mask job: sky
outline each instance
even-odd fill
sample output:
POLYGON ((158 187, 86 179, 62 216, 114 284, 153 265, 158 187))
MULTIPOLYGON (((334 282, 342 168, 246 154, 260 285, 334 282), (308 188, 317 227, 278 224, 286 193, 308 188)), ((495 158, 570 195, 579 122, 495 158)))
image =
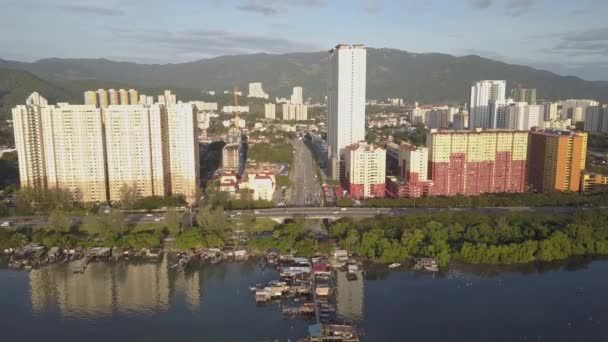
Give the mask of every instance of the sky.
POLYGON ((608 80, 608 0, 0 0, 0 59, 28 61, 51 57, 72 58, 102 58, 143 63, 179 63, 225 55, 257 53, 275 53, 325 51, 340 43, 364 44, 369 47, 399 49, 416 53, 437 52, 460 56, 474 54, 514 64, 521 64, 591 80, 608 80))

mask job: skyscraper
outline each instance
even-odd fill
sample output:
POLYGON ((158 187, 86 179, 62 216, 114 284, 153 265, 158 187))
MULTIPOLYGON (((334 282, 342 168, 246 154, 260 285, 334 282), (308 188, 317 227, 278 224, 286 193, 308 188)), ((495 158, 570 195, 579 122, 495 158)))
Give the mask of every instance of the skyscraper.
POLYGON ((142 105, 120 105, 118 106, 109 106, 104 112, 105 131, 108 172, 108 185, 110 198, 119 200, 123 186, 133 187, 140 197, 155 196, 163 196, 167 194, 165 179, 166 168, 163 162, 167 150, 163 146, 164 141, 162 127, 163 123, 166 119, 166 109, 160 105, 149 107, 142 105))
POLYGON ((46 188, 46 176, 45 159, 43 146, 42 117, 42 110, 48 110, 48 101, 35 91, 27 99, 25 105, 18 105, 12 111, 14 133, 15 145, 18 152, 18 158, 20 178, 20 183, 22 187, 40 188, 46 188))
POLYGON ((291 97, 291 101, 289 101, 293 104, 303 104, 303 92, 302 87, 294 87, 293 90, 291 97))
POLYGON ((170 169, 170 185, 172 194, 183 194, 189 203, 195 202, 200 179, 199 150, 197 127, 197 115, 195 106, 188 103, 178 103, 176 104, 167 106, 167 117, 168 149, 170 169))
POLYGON ((66 103, 60 103, 56 106, 50 106, 42 112, 44 150, 47 181, 48 188, 56 188, 68 190, 76 201, 83 202, 104 202, 108 200, 106 190, 106 179, 102 119, 101 110, 93 106, 85 105, 70 105, 66 103))
POLYGON ((377 146, 371 145, 363 141, 347 147, 344 155, 345 163, 345 182, 348 186, 348 190, 351 197, 356 198, 385 197, 386 163, 386 150, 377 146))
POLYGON ((139 93, 138 91, 134 89, 130 89, 129 92, 129 104, 135 105, 138 104, 139 100, 139 93))
POLYGON ((329 53, 329 73, 327 131, 328 147, 328 156, 330 163, 330 174, 332 179, 337 180, 344 176, 344 151, 346 147, 365 139, 365 112, 366 90, 366 49, 361 45, 338 45, 329 53))
POLYGON ((469 116, 469 128, 491 128, 491 123, 489 107, 490 101, 505 101, 506 85, 506 81, 502 80, 486 80, 476 82, 471 88, 471 94, 469 116))
POLYGON ((512 94, 513 94, 513 98, 515 102, 525 102, 530 105, 536 105, 536 89, 534 88, 523 88, 520 87, 513 89, 512 94))

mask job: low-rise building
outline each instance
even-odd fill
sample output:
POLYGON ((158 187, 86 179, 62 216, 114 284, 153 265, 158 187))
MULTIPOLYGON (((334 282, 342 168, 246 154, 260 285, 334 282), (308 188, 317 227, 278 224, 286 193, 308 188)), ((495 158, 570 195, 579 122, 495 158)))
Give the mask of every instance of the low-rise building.
POLYGON ((590 172, 584 172, 581 177, 581 184, 580 188, 582 192, 591 192, 606 189, 608 185, 608 175, 590 172))

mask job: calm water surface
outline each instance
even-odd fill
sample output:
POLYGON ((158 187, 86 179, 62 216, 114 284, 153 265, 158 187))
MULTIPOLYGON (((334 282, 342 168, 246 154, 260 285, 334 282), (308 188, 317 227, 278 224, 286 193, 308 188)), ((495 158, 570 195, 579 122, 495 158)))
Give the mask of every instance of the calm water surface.
MULTIPOLYGON (((156 264, 127 262, 112 264, 92 263, 84 274, 72 274, 72 265, 53 265, 27 273, 0 268, 0 340, 41 341, 234 341, 295 340, 304 336, 309 322, 302 319, 282 318, 279 305, 257 306, 248 290, 249 285, 275 279, 279 276, 275 270, 261 270, 255 262, 203 266, 183 272, 174 272, 165 261, 156 264)), ((365 332, 364 341, 608 341, 608 261, 587 261, 547 267, 540 271, 532 266, 516 270, 483 269, 457 265, 441 275, 421 274, 399 269, 390 271, 385 267, 370 267, 364 280, 349 282, 341 276, 336 279, 338 312, 342 318, 352 321, 365 332)))

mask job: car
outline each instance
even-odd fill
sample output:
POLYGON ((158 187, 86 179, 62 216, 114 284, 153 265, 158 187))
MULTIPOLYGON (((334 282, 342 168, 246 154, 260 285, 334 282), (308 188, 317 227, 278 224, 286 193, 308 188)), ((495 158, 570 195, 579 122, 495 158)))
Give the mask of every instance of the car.
POLYGON ((235 213, 237 214, 235 215, 240 215, 243 213, 239 211, 235 213))
POLYGON ((340 213, 338 211, 334 211, 333 214, 336 215, 340 213))
POLYGON ((155 218, 154 221, 156 222, 158 222, 162 219, 158 218, 155 218))
POLYGON ((9 227, 11 224, 11 222, 9 221, 3 221, 0 225, 2 227, 9 227))
POLYGON ((145 217, 152 217, 153 215, 149 213, 145 215, 147 216, 145 217))
POLYGON ((344 208, 344 207, 339 210, 344 211, 348 210, 346 209, 348 208, 344 208))
POLYGON ((259 210, 255 210, 254 213, 255 214, 260 214, 260 211, 259 210))

